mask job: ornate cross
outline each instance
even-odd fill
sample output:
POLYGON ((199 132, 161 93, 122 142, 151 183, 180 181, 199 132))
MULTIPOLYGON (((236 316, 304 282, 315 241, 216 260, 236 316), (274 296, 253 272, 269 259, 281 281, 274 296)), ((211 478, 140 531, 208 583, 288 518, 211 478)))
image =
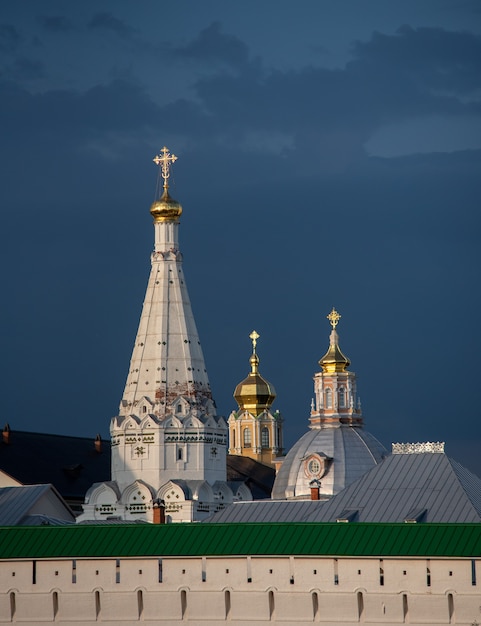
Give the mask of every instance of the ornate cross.
POLYGON ((251 334, 248 336, 251 338, 253 347, 253 354, 257 353, 256 352, 256 348, 257 340, 260 336, 254 329, 251 334))
POLYGON ((338 323, 341 316, 335 309, 334 306, 331 312, 327 317, 329 320, 333 329, 335 329, 338 323))
POLYGON ((167 180, 170 176, 170 169, 172 164, 179 158, 175 155, 170 153, 168 148, 164 146, 161 150, 161 154, 154 157, 153 162, 157 165, 161 166, 162 172, 162 176, 164 180, 164 188, 167 184, 167 180))

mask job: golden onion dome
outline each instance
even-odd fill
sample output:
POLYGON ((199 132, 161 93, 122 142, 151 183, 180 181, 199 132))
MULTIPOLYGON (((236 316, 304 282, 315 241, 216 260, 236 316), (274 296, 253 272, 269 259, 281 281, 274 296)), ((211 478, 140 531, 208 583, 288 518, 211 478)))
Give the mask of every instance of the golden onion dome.
POLYGON ((276 395, 273 385, 263 378, 258 371, 259 359, 255 351, 255 342, 259 335, 254 331, 251 335, 254 345, 254 351, 250 358, 251 371, 247 377, 237 385, 233 394, 240 410, 245 410, 257 417, 264 411, 269 409, 275 399, 276 395))
POLYGON ((324 356, 318 361, 325 373, 342 372, 350 365, 350 361, 342 352, 338 344, 339 338, 337 332, 333 330, 330 336, 330 345, 328 350, 324 356))
POLYGON ((162 196, 151 205, 150 212, 152 215, 155 223, 162 222, 177 222, 182 214, 182 207, 180 203, 175 200, 169 195, 167 186, 164 186, 164 190, 162 196))
POLYGON ((319 360, 319 364, 326 373, 342 372, 350 365, 350 361, 342 352, 339 346, 339 337, 336 330, 337 325, 341 316, 333 307, 331 312, 327 317, 330 321, 332 328, 330 336, 330 345, 328 350, 324 356, 319 360))

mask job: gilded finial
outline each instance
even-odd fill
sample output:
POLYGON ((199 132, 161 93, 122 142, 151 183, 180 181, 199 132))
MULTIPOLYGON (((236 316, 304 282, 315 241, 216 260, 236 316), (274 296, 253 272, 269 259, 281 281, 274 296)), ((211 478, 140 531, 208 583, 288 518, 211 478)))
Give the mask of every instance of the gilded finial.
POLYGON ((338 323, 341 316, 336 310, 333 306, 333 308, 331 312, 328 316, 326 316, 329 320, 333 329, 335 329, 338 323))
POLYGON ((260 336, 254 329, 251 334, 249 336, 252 341, 253 350, 253 354, 256 354, 256 350, 257 338, 258 340, 260 336))
POLYGON ((170 171, 172 164, 179 158, 175 155, 170 153, 168 148, 164 146, 161 150, 161 154, 158 155, 153 158, 153 162, 161 167, 161 174, 164 180, 164 189, 168 188, 168 179, 170 176, 170 171))

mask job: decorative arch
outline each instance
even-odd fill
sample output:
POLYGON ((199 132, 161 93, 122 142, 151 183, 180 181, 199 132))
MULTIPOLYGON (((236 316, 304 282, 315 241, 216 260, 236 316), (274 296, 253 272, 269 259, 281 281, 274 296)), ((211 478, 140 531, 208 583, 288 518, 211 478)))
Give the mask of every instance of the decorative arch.
POLYGON ((246 483, 241 483, 238 487, 234 494, 234 501, 252 501, 253 499, 252 494, 249 489, 245 484, 246 483))
POLYGON ((147 512, 151 509, 151 505, 154 494, 150 487, 144 482, 138 479, 123 491, 120 502, 124 505, 125 515, 125 519, 138 519, 146 516, 147 512))
POLYGON ((158 490, 156 498, 163 500, 167 504, 173 504, 177 502, 183 502, 188 499, 188 495, 181 486, 173 481, 169 481, 158 490))

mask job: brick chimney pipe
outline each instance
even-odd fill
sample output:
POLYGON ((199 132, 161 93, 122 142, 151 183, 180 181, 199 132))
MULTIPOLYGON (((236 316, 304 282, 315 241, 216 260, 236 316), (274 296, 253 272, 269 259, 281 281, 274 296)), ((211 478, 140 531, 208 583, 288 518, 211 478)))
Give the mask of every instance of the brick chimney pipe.
POLYGON ((155 500, 153 503, 153 524, 165 524, 165 504, 163 500, 155 500))

